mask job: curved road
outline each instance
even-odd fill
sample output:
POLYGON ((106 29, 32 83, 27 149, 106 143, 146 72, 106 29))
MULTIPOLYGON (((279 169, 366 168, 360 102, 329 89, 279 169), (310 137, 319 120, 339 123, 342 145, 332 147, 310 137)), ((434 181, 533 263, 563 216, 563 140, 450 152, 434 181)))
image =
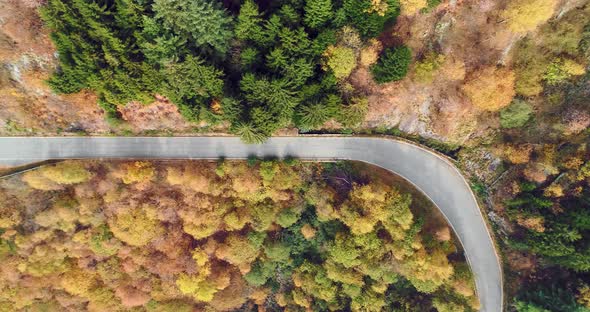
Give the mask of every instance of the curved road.
POLYGON ((446 217, 463 245, 467 259, 474 274, 482 312, 501 312, 503 303, 502 274, 495 248, 475 198, 469 186, 454 165, 444 158, 413 144, 386 138, 318 136, 308 137, 275 137, 260 145, 247 145, 234 137, 12 137, 0 138, 0 165, 22 165, 28 163, 52 159, 91 158, 147 158, 188 159, 245 158, 252 155, 263 157, 283 157, 290 156, 298 158, 323 160, 330 159, 344 159, 361 161, 373 164, 391 171, 407 179, 431 199, 446 217))

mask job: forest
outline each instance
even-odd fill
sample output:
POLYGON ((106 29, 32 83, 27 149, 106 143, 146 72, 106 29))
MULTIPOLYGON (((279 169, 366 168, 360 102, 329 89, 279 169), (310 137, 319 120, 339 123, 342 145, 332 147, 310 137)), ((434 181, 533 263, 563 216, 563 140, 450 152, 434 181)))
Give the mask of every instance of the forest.
MULTIPOLYGON (((361 123, 367 110, 367 99, 346 80, 356 66, 365 42, 380 34, 386 25, 392 24, 399 13, 399 3, 395 0, 338 0, 224 1, 196 0, 192 1, 170 0, 139 1, 133 0, 105 0, 93 1, 67 0, 50 0, 41 9, 41 15, 47 27, 52 30, 51 37, 59 54, 59 69, 48 82, 57 93, 75 93, 87 88, 97 94, 99 103, 113 121, 117 120, 120 107, 132 101, 149 103, 157 93, 176 104, 185 118, 194 122, 205 121, 210 123, 229 122, 231 131, 250 143, 260 142, 282 128, 293 124, 304 131, 316 128, 333 119, 348 127, 361 123)), ((375 79, 381 83, 403 79, 413 55, 407 47, 400 46, 385 50, 379 57, 375 52, 364 55, 365 62, 371 63, 375 79)))
POLYGON ((122 161, 116 162, 64 161, 0 180, 0 225, 1 229, 0 250, 0 311, 9 311, 257 311, 428 311, 476 311, 478 303, 470 270, 446 222, 420 193, 403 184, 398 188, 390 176, 361 163, 304 163, 293 159, 284 161, 251 159, 247 161, 122 161))
MULTIPOLYGON (((590 6, 587 0, 277 0, 190 0, 7 0, 0 5, 0 133, 6 135, 187 135, 218 133, 239 135, 248 143, 260 142, 272 134, 323 133, 388 135, 412 139, 453 157, 466 177, 470 178, 495 237, 504 267, 505 307, 511 312, 590 311, 590 153, 588 149, 590 118, 590 6)), ((87 167, 93 178, 73 185, 31 176, 26 184, 50 185, 48 192, 69 191, 106 176, 115 165, 87 167)), ((409 292, 407 298, 420 298, 419 310, 433 306, 442 311, 439 289, 428 295, 409 292)), ((412 280, 402 275, 395 284, 401 294, 413 287, 412 280)), ((17 251, 10 229, 2 240, 5 250, 17 251)), ((418 303, 394 303, 387 291, 384 299, 402 311, 418 303)), ((30 200, 22 194, 8 201, 15 207, 30 200)), ((153 164, 155 176, 167 177, 167 171, 153 164)), ((265 275, 264 290, 278 284, 265 275)), ((31 308, 42 299, 31 299, 31 308)), ((60 290, 68 299, 75 296, 60 290)))
POLYGON ((588 149, 590 117, 588 112, 590 93, 590 81, 586 69, 590 55, 590 6, 586 3, 564 14, 559 20, 551 20, 540 26, 537 34, 529 34, 517 43, 512 52, 514 56, 515 94, 509 105, 499 110, 500 129, 495 137, 484 144, 503 160, 502 173, 483 196, 492 201, 495 207, 493 211, 506 219, 496 224, 506 264, 507 290, 513 298, 509 304, 518 312, 543 311, 590 311, 590 153, 588 149))

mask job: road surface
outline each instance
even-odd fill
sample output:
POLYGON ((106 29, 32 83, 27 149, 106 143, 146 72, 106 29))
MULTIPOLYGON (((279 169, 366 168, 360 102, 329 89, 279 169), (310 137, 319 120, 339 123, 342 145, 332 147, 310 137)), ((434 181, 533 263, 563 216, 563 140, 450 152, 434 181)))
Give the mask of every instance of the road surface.
POLYGON ((90 158, 145 158, 188 159, 245 158, 252 155, 263 157, 284 157, 289 156, 305 159, 344 159, 361 161, 376 165, 391 171, 407 179, 431 199, 446 217, 462 244, 468 261, 474 274, 482 312, 501 312, 503 303, 502 274, 495 248, 475 198, 469 186, 454 165, 444 158, 418 146, 405 142, 384 138, 323 136, 308 137, 275 137, 260 145, 247 145, 233 137, 25 137, 0 138, 0 165, 18 165, 51 159, 90 158))

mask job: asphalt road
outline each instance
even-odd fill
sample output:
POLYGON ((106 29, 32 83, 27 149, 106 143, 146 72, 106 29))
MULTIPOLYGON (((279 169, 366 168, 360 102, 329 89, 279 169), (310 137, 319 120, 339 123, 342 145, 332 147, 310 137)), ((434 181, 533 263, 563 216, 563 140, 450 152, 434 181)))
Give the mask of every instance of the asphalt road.
POLYGON ((12 166, 51 159, 90 158, 152 158, 184 159, 245 158, 252 155, 263 157, 284 157, 289 156, 305 159, 344 159, 362 161, 382 167, 404 177, 430 198, 446 217, 463 245, 469 263, 474 274, 482 312, 500 312, 503 304, 502 274, 495 248, 477 203, 469 186, 454 165, 445 159, 427 150, 409 143, 383 138, 314 136, 316 137, 275 137, 260 145, 246 145, 237 138, 230 137, 25 137, 0 138, 0 165, 12 166))

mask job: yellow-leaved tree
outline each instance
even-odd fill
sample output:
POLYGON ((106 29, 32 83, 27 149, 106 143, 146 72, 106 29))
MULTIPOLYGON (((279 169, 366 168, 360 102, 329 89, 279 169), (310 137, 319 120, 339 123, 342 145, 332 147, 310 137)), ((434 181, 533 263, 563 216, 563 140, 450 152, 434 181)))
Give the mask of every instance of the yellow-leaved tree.
POLYGON ((417 13, 422 9, 426 7, 428 4, 426 0, 401 0, 400 2, 401 10, 401 14, 404 15, 413 15, 417 13))
POLYGON ((22 179, 30 186, 37 189, 46 191, 51 190, 58 190, 62 188, 62 185, 72 185, 88 181, 92 177, 92 173, 88 171, 83 163, 78 161, 65 161, 54 165, 46 166, 36 170, 27 172, 23 175, 22 179))
POLYGON ((143 246, 163 233, 164 229, 156 217, 154 208, 152 207, 146 206, 141 208, 133 208, 117 215, 112 219, 109 220, 109 226, 115 237, 128 244, 134 246, 143 246))
POLYGON ((469 97, 473 105, 481 109, 489 111, 496 111, 510 104, 515 94, 514 88, 515 76, 511 70, 490 66, 477 71, 472 74, 462 88, 464 93, 469 97))
POLYGON ((525 32, 533 30, 539 25, 547 21, 553 14, 557 0, 513 0, 508 2, 506 9, 500 15, 505 19, 510 30, 514 32, 525 32))

